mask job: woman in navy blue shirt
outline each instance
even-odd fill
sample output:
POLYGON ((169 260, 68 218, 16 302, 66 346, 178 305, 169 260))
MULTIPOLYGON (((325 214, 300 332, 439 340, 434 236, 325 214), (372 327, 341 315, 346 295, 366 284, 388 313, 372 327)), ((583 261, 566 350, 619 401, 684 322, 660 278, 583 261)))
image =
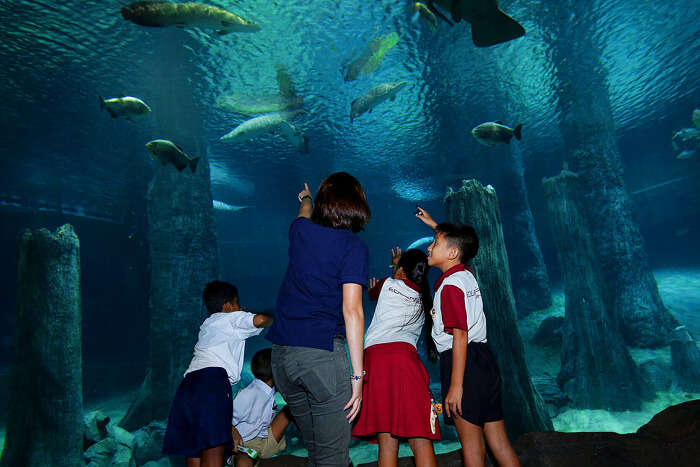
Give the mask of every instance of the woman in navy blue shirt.
POLYGON ((309 452, 309 466, 332 466, 345 467, 350 463, 349 451, 351 423, 360 411, 362 392, 364 316, 362 304, 362 289, 368 284, 368 248, 356 233, 363 229, 371 215, 362 186, 354 177, 344 172, 338 172, 324 179, 313 204, 308 185, 297 196, 301 204, 298 217, 292 222, 289 231, 289 264, 278 295, 274 322, 266 337, 272 342, 272 367, 275 384, 289 406, 309 452), (346 341, 352 365, 351 371, 345 346, 346 341))

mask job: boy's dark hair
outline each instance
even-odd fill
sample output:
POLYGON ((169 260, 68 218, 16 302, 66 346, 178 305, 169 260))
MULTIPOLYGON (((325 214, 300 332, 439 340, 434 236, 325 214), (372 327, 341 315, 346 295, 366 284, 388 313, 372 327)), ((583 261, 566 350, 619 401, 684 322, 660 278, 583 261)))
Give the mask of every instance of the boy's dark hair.
POLYGON ((407 324, 413 324, 423 315, 425 319, 424 323, 425 341, 427 347, 429 359, 433 362, 437 360, 438 354, 436 346, 431 336, 432 328, 432 318, 430 314, 433 305, 433 301, 428 280, 429 267, 426 253, 418 249, 409 249, 402 254, 397 264, 396 268, 402 268, 408 279, 420 287, 421 306, 415 315, 407 324))
POLYGON ((273 379, 271 364, 271 349, 267 348, 259 351, 254 355, 251 361, 251 370, 255 378, 262 380, 264 382, 273 379))
POLYGON ((460 263, 466 264, 472 260, 477 254, 479 247, 479 239, 473 227, 465 224, 443 222, 437 225, 435 228, 436 233, 442 233, 444 238, 449 242, 450 246, 457 247, 460 251, 460 263))
POLYGON ((203 301, 210 315, 214 313, 221 312, 225 303, 232 302, 238 298, 238 292, 236 287, 229 283, 221 281, 211 281, 205 287, 202 296, 203 301))
POLYGON ((337 229, 349 229, 356 233, 362 230, 372 216, 362 186, 356 178, 345 172, 337 172, 329 176, 322 182, 315 199, 311 219, 316 224, 337 229))

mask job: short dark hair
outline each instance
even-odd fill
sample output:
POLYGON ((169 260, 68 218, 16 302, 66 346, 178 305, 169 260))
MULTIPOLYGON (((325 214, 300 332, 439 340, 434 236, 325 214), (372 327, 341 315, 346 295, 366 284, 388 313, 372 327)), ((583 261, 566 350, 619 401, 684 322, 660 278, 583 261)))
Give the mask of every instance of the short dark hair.
POLYGON ((441 233, 451 246, 458 248, 460 252, 460 263, 465 264, 473 259, 477 254, 479 247, 479 240, 475 230, 472 226, 456 223, 443 222, 437 225, 435 228, 436 233, 441 233))
POLYGON ((232 284, 222 281, 213 281, 206 284, 202 296, 203 301, 210 315, 211 314, 221 312, 225 303, 232 302, 238 299, 238 292, 236 287, 232 284))
POLYGON ((311 219, 316 224, 337 229, 349 229, 356 233, 362 230, 372 216, 363 188, 356 178, 345 172, 337 172, 329 176, 322 182, 315 199, 311 219))
POLYGON ((259 379, 265 382, 273 378, 271 366, 271 349, 267 348, 259 351, 254 355, 251 361, 251 370, 255 378, 259 379))

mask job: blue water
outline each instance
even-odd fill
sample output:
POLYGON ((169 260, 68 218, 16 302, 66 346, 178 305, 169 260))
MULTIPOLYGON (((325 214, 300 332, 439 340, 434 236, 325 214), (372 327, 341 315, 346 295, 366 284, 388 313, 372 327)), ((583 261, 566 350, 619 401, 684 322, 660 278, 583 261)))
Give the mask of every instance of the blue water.
MULTIPOLYGON (((411 216, 419 202, 438 218, 444 218, 442 199, 448 187, 472 177, 496 187, 503 212, 508 212, 512 188, 507 172, 511 146, 484 147, 470 135, 471 128, 484 121, 501 120, 511 125, 523 122, 523 140, 512 144, 522 157, 525 182, 543 254, 554 286, 559 282, 559 270, 540 179, 558 173, 565 157, 559 122, 557 70, 552 60, 553 47, 568 47, 545 32, 561 18, 542 1, 501 1, 501 7, 526 27, 525 37, 489 48, 474 47, 468 24, 440 25, 436 33, 411 20, 411 2, 338 0, 326 1, 213 2, 263 26, 259 33, 218 36, 207 30, 142 27, 124 20, 118 12, 128 1, 41 1, 0 2, 0 132, 0 355, 4 387, 12 353, 18 234, 22 228, 55 227, 70 221, 82 240, 85 394, 86 406, 122 399, 139 385, 148 359, 148 284, 145 193, 154 168, 144 144, 155 137, 173 139, 191 155, 209 158, 213 198, 234 208, 216 211, 222 278, 238 284, 243 305, 256 310, 271 310, 286 264, 286 232, 297 208, 296 195, 306 181, 314 190, 327 174, 340 170, 351 172, 364 184, 373 215, 362 236, 371 249, 371 275, 386 275, 390 247, 405 247, 430 233, 411 216), (260 96, 277 92, 276 69, 284 65, 305 105, 294 123, 309 139, 310 153, 301 154, 279 135, 264 135, 242 144, 222 144, 218 139, 249 117, 217 108, 216 99, 228 94, 260 96), (401 39, 374 72, 345 83, 341 69, 373 38, 395 30, 401 39), (350 103, 378 83, 403 80, 409 83, 395 98, 349 123, 350 103), (112 118, 100 108, 98 96, 113 97, 123 94, 137 96, 152 105, 153 113, 133 122, 112 118), (113 384, 105 384, 105 375, 115 370, 119 377, 113 384)), ((695 280, 700 266, 700 197, 697 190, 700 156, 678 161, 670 140, 677 130, 692 126, 691 112, 700 105, 700 27, 697 1, 600 0, 590 6, 597 18, 576 18, 575 23, 592 29, 600 46, 626 184, 653 270, 673 271, 661 295, 681 322, 697 323, 698 288, 682 285, 695 280)), ((529 363, 531 375, 551 368, 559 353, 541 354, 529 363)), ((571 415, 554 424, 564 430, 587 429, 578 417, 571 415)), ((599 417, 601 430, 630 431, 639 421, 605 427, 610 414, 599 417)), ((251 342, 249 353, 266 344, 251 342)), ((504 229, 513 220, 504 215, 504 229)), ((0 424, 6 411, 0 405, 0 424)))

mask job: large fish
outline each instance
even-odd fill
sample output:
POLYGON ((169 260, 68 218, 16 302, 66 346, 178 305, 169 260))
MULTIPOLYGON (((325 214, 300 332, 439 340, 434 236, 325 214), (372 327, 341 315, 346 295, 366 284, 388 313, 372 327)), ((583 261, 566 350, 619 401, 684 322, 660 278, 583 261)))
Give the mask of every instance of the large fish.
POLYGON ((399 81, 380 84, 370 90, 362 96, 352 101, 351 105, 350 118, 351 123, 357 117, 363 113, 372 111, 374 107, 388 99, 391 101, 395 100, 396 94, 408 83, 405 81, 399 81))
POLYGON ((279 133, 283 136, 301 152, 308 152, 308 142, 306 137, 290 122, 294 117, 302 111, 292 111, 272 112, 255 117, 245 121, 223 136, 218 140, 224 142, 243 142, 258 136, 269 133, 279 133))
POLYGON ((351 81, 357 79, 360 74, 369 74, 376 70, 381 63, 385 54, 390 50, 398 43, 399 37, 397 33, 393 31, 383 35, 372 39, 358 58, 348 65, 344 75, 344 81, 351 81))
POLYGON ((159 160, 164 165, 170 163, 176 167, 178 171, 182 171, 188 166, 192 172, 195 172, 199 158, 191 158, 185 154, 183 149, 171 141, 162 139, 156 139, 145 144, 151 153, 153 159, 159 160))
POLYGON ((151 112, 151 108, 139 98, 128 96, 123 96, 116 98, 105 99, 99 96, 101 109, 105 109, 109 113, 112 118, 123 117, 128 120, 130 120, 135 117, 140 117, 146 115, 151 112))
POLYGON ((440 17, 449 23, 448 19, 433 6, 436 4, 449 13, 455 22, 465 20, 471 23, 473 41, 476 46, 481 47, 491 46, 518 38, 525 34, 524 28, 516 21, 499 9, 498 0, 434 0, 426 2, 429 8, 440 17))
POLYGON ((121 9, 122 18, 143 26, 156 27, 174 26, 179 27, 195 27, 215 30, 221 35, 233 32, 255 32, 261 29, 258 25, 226 10, 214 6, 197 3, 176 3, 152 1, 139 1, 121 9))
POLYGON ((221 96, 216 100, 216 106, 222 109, 248 115, 254 115, 262 113, 280 112, 286 110, 295 110, 301 108, 303 104, 303 97, 297 95, 293 85, 289 74, 286 69, 282 67, 278 67, 277 74, 279 93, 255 97, 240 95, 236 94, 221 96))
POLYGON ((472 130, 472 134, 478 142, 487 146, 494 146, 500 143, 504 143, 509 144, 514 135, 519 141, 521 138, 521 134, 522 124, 517 125, 514 129, 505 125, 499 121, 495 122, 486 122, 479 125, 472 130))
POLYGON ((420 2, 415 2, 413 5, 414 20, 421 19, 432 31, 436 31, 438 27, 438 21, 434 13, 431 8, 424 4, 420 2))

